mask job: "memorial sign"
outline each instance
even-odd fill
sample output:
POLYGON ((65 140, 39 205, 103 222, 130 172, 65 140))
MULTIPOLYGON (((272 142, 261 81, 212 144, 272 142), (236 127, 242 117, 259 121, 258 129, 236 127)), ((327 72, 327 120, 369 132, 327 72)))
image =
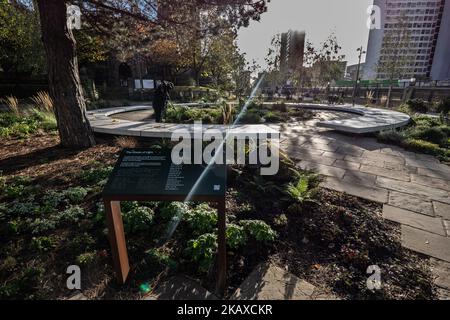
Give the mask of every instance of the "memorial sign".
POLYGON ((171 149, 124 149, 121 154, 113 170, 103 191, 103 196, 112 254, 114 265, 120 283, 126 282, 130 270, 123 225, 120 209, 120 201, 201 201, 217 203, 218 215, 218 271, 217 289, 222 292, 225 288, 226 268, 225 216, 226 168, 225 164, 174 164, 171 160, 171 149))
POLYGON ((181 164, 177 165, 171 162, 171 150, 167 149, 124 149, 120 156, 116 165, 103 191, 103 195, 110 196, 115 195, 156 196, 178 196, 185 197, 189 195, 196 196, 224 197, 225 193, 226 175, 226 165, 211 164, 209 167, 205 164, 181 164), (196 186, 196 184, 201 176, 201 180, 196 186))

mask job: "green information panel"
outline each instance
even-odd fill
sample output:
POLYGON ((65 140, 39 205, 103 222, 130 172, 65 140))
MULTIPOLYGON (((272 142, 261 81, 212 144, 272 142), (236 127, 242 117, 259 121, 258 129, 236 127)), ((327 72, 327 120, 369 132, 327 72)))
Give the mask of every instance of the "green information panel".
POLYGON ((175 165, 171 160, 171 150, 165 149, 124 149, 121 154, 110 177, 103 191, 104 196, 130 195, 147 196, 212 196, 216 197, 225 195, 226 185, 226 165, 213 164, 209 166, 205 164, 185 164, 175 165))

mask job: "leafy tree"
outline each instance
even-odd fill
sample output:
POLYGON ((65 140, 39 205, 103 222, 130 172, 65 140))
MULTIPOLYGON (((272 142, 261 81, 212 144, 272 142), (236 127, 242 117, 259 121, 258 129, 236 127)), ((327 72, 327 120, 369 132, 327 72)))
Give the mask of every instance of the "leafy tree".
MULTIPOLYGON (((195 29, 197 35, 212 34, 226 25, 231 25, 235 28, 242 26, 247 26, 251 19, 260 19, 260 15, 266 11, 266 0, 224 0, 220 2, 213 0, 174 0, 158 1, 158 8, 154 0, 106 0, 102 1, 92 0, 81 1, 55 0, 36 0, 38 5, 42 32, 42 36, 47 58, 50 92, 55 104, 61 144, 67 147, 89 147, 95 143, 85 112, 85 103, 80 82, 75 38, 73 32, 68 28, 66 11, 68 3, 75 3, 79 5, 87 19, 97 26, 104 24, 109 25, 125 17, 130 17, 140 22, 143 31, 150 27, 158 27, 165 28, 184 25, 185 29, 193 26, 192 20, 199 16, 204 17, 208 23, 198 23, 195 29), (224 17, 222 19, 207 20, 213 13, 215 17, 224 17)), ((194 46, 196 51, 203 47, 196 42, 194 46)), ((200 62, 195 61, 196 66, 200 62)))
POLYGON ((280 58, 281 46, 281 34, 277 34, 272 37, 270 46, 267 54, 265 60, 267 64, 266 81, 274 85, 278 85, 286 80, 284 75, 280 72, 280 62, 281 56, 280 58))
POLYGON ((324 86, 333 80, 337 80, 343 76, 342 60, 346 57, 340 53, 341 47, 338 43, 336 36, 332 33, 325 41, 320 44, 318 48, 314 47, 311 42, 307 42, 304 56, 305 66, 298 71, 299 78, 299 82, 303 84, 308 82, 314 86, 324 86))
POLYGON ((0 0, 0 66, 6 74, 41 74, 45 69, 45 61, 42 43, 40 38, 39 19, 31 4, 27 2, 21 3, 14 1, 0 0))
POLYGON ((280 59, 281 35, 277 34, 272 39, 270 48, 266 57, 266 61, 268 66, 267 73, 267 78, 269 82, 279 85, 289 80, 295 85, 302 87, 306 85, 313 86, 313 85, 320 86, 326 85, 330 81, 339 79, 342 75, 342 61, 345 56, 340 54, 341 48, 335 35, 332 34, 316 48, 311 42, 307 41, 305 46, 304 57, 304 61, 303 65, 297 65, 291 72, 283 74, 280 70, 280 59))

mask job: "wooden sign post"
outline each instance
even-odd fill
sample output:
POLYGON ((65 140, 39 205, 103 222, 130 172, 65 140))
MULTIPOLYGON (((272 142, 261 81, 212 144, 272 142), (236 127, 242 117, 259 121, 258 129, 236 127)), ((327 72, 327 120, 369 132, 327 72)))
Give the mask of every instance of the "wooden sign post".
POLYGON ((124 229, 121 214, 120 201, 198 201, 216 203, 218 211, 218 266, 217 291, 223 293, 225 289, 226 279, 226 237, 225 233, 226 227, 225 204, 226 178, 226 165, 214 164, 209 165, 189 164, 174 165, 171 160, 171 151, 166 149, 124 149, 121 154, 109 179, 103 191, 103 197, 114 268, 118 279, 121 284, 126 282, 130 269, 124 229))

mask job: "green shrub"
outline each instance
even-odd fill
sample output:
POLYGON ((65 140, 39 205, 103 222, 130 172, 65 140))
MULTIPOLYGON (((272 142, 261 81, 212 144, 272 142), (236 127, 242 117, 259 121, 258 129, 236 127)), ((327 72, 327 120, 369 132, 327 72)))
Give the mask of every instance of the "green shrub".
POLYGON ((88 189, 81 187, 73 187, 62 191, 50 190, 45 193, 41 200, 43 205, 42 210, 44 212, 52 212, 57 211, 58 208, 69 204, 80 204, 88 193, 88 189))
POLYGON ((54 114, 48 111, 39 110, 37 109, 33 109, 32 112, 34 117, 40 122, 39 127, 42 129, 46 131, 53 131, 57 130, 57 122, 54 114))
POLYGON ((40 252, 44 252, 48 251, 52 249, 56 246, 56 242, 53 238, 44 236, 42 237, 33 237, 30 244, 31 249, 40 252))
POLYGON ((282 226, 286 226, 288 222, 288 218, 287 218, 286 214, 280 214, 274 218, 274 223, 275 225, 280 227, 282 226))
POLYGON ((56 221, 52 219, 41 218, 37 218, 32 221, 30 221, 29 228, 31 229, 31 233, 34 234, 38 234, 53 230, 55 229, 57 225, 57 221, 56 221))
POLYGON ((283 102, 279 103, 277 103, 272 105, 272 109, 280 112, 287 112, 288 108, 287 110, 287 105, 283 102))
POLYGON ((121 209, 123 213, 126 213, 135 209, 139 207, 140 206, 139 202, 135 201, 125 201, 121 202, 121 209))
POLYGON ((179 219, 187 213, 189 209, 187 205, 185 203, 179 202, 171 202, 167 203, 162 203, 162 205, 160 208, 160 216, 165 220, 179 219))
POLYGON ((407 101, 407 104, 412 112, 423 113, 427 113, 428 109, 427 105, 426 105, 425 101, 419 98, 415 98, 417 99, 412 99, 407 101))
POLYGON ((38 267, 26 267, 17 272, 16 276, 11 281, 0 284, 0 299, 33 299, 40 298, 35 296, 36 294, 36 288, 42 287, 43 276, 45 272, 45 269, 38 267))
POLYGON ((399 111, 407 114, 412 115, 412 113, 413 113, 409 107, 409 105, 405 103, 403 104, 401 104, 398 109, 399 111))
POLYGON ((70 207, 64 210, 57 215, 56 215, 58 222, 65 224, 74 224, 79 222, 85 215, 84 209, 78 206, 70 206, 70 207))
POLYGON ((437 118, 426 116, 420 116, 416 117, 413 117, 413 121, 416 127, 433 127, 441 125, 441 123, 439 119, 437 118))
POLYGON ((399 145, 403 142, 404 138, 404 137, 399 131, 393 130, 387 130, 380 132, 377 136, 377 137, 380 142, 387 143, 391 143, 399 145))
POLYGON ((208 233, 213 231, 217 224, 217 215, 213 209, 207 204, 203 203, 188 212, 185 218, 188 224, 193 231, 194 235, 199 235, 204 233, 208 233))
POLYGON ((10 203, 8 207, 5 206, 5 212, 10 218, 13 217, 28 217, 34 215, 39 212, 40 212, 40 208, 38 204, 34 201, 34 197, 29 197, 28 199, 24 200, 15 200, 10 203))
POLYGON ((104 167, 98 166, 100 167, 91 168, 87 170, 83 170, 80 175, 81 180, 86 183, 91 184, 95 184, 106 183, 106 179, 108 178, 111 173, 113 169, 113 167, 109 166, 102 166, 104 167))
POLYGON ((56 129, 56 121, 53 114, 44 111, 32 110, 30 114, 22 116, 20 115, 15 115, 11 113, 4 113, 0 112, 0 137, 13 137, 24 138, 31 134, 35 133, 38 129, 42 129, 48 131, 56 129))
POLYGON ((254 109, 250 109, 250 107, 245 114, 244 114, 240 120, 241 123, 248 124, 259 124, 263 122, 263 119, 259 111, 254 109))
POLYGON ((240 247, 245 245, 247 241, 247 236, 243 227, 235 224, 228 224, 226 229, 226 233, 227 245, 232 249, 237 249, 240 247))
POLYGON ((167 267, 172 270, 176 269, 178 265, 178 263, 170 257, 170 255, 166 253, 161 250, 155 249, 150 249, 150 250, 146 252, 147 256, 146 262, 153 265, 157 265, 165 267, 167 267))
POLYGON ((273 123, 284 122, 286 121, 285 117, 278 113, 277 112, 269 111, 264 116, 265 122, 269 123, 273 123))
POLYGON ((77 256, 76 261, 80 266, 87 266, 91 265, 96 261, 98 256, 96 251, 92 252, 89 252, 83 253, 77 256))
POLYGON ((25 195, 29 195, 33 188, 31 185, 31 178, 27 177, 19 176, 14 177, 14 178, 7 182, 4 179, 1 184, 2 189, 0 190, 1 194, 9 198, 19 198, 25 195))
POLYGON ((154 217, 154 213, 152 209, 147 207, 138 207, 126 212, 124 212, 122 216, 123 216, 125 230, 131 233, 148 231, 152 225, 154 217))
POLYGON ((268 224, 263 221, 259 220, 242 220, 238 223, 243 226, 246 233, 250 235, 256 239, 258 241, 265 242, 274 241, 277 235, 276 233, 268 224))
POLYGON ((449 114, 450 110, 450 97, 446 97, 439 102, 437 106, 437 111, 443 115, 443 116, 447 116, 449 114))
POLYGON ((443 154, 442 150, 439 146, 439 145, 426 141, 418 139, 408 139, 406 140, 405 141, 405 145, 411 150, 428 154, 435 155, 441 155, 443 154))
POLYGON ((191 261, 198 263, 198 270, 203 273, 209 270, 214 260, 217 249, 217 236, 211 233, 207 233, 202 235, 195 239, 188 241, 187 246, 186 252, 189 257, 191 261))
POLYGON ((438 126, 438 129, 442 131, 447 137, 450 137, 450 126, 445 125, 442 125, 438 126))
POLYGON ((74 204, 78 204, 81 203, 88 193, 88 191, 86 188, 77 186, 79 187, 73 187, 66 190, 65 190, 63 194, 67 197, 70 202, 74 204))
POLYGON ((447 138, 447 136, 443 130, 438 127, 425 128, 417 127, 410 131, 409 136, 411 138, 420 140, 424 140, 436 144, 440 145, 444 143, 447 138))
POLYGON ((96 245, 96 241, 93 237, 93 236, 88 233, 84 232, 85 233, 80 233, 74 236, 74 237, 70 239, 69 238, 67 243, 69 248, 72 252, 83 252, 89 250, 95 246, 96 245))
POLYGON ((42 198, 42 203, 44 207, 45 211, 52 211, 65 202, 65 196, 64 192, 52 190, 47 190, 42 198))

